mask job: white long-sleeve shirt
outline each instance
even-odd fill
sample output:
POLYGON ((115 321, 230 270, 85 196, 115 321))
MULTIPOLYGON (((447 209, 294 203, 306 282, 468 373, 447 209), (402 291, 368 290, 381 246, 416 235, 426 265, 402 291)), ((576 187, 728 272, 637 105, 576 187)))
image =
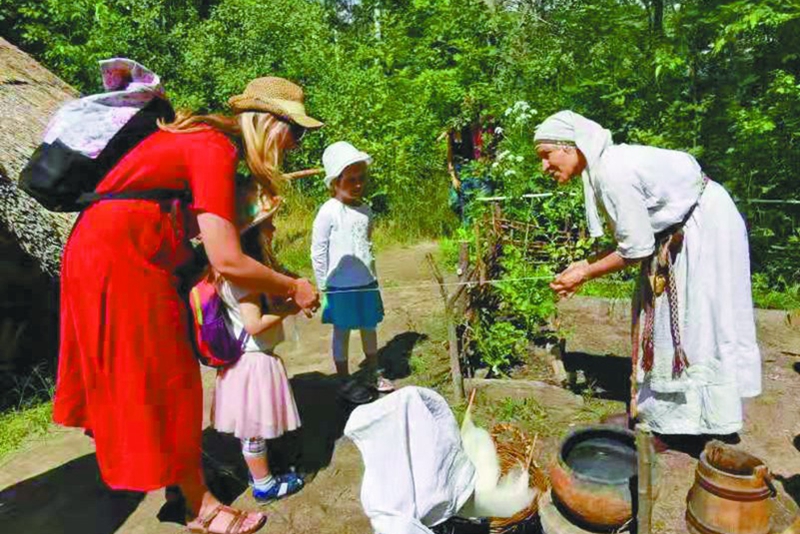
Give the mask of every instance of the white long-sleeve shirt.
POLYGON ((597 165, 590 171, 590 179, 598 204, 606 213, 613 229, 618 246, 618 251, 622 257, 631 259, 646 257, 654 251, 654 235, 681 221, 698 199, 702 187, 703 173, 695 158, 687 153, 640 145, 612 145, 604 151, 597 165))
POLYGON ((322 289, 333 287, 338 288, 350 288, 363 286, 373 283, 376 279, 371 239, 372 219, 371 209, 365 204, 353 207, 333 198, 323 204, 318 212, 313 225, 311 251, 312 264, 317 284, 322 289))

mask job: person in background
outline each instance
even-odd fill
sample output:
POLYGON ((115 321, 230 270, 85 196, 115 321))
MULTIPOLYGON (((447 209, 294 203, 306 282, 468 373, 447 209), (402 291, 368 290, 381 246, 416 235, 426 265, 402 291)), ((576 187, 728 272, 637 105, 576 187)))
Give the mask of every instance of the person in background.
POLYGON ((491 195, 494 189, 488 177, 475 174, 480 172, 476 166, 478 162, 489 163, 494 157, 494 152, 499 138, 492 117, 488 117, 481 122, 468 127, 450 129, 443 134, 447 141, 447 166, 451 181, 449 200, 450 207, 463 222, 468 220, 467 207, 474 197, 491 195))

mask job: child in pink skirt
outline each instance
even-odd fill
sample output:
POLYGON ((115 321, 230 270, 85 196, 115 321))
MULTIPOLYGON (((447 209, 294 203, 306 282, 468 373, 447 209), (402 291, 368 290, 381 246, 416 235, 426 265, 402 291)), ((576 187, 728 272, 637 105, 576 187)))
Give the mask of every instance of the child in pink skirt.
MULTIPOLYGON (((231 433, 241 440, 243 454, 253 481, 253 497, 260 502, 266 502, 295 493, 303 487, 303 480, 293 472, 275 476, 270 472, 266 442, 300 427, 299 415, 283 362, 273 351, 276 345, 283 340, 282 320, 286 317, 295 314, 300 310, 291 303, 279 306, 267 296, 244 290, 220 276, 216 276, 217 291, 225 305, 233 335, 238 339, 243 329, 247 332, 243 355, 236 363, 218 372, 211 416, 214 428, 221 432, 231 433)), ((242 249, 244 253, 269 266, 274 266, 270 243, 275 229, 272 223, 272 217, 277 209, 277 203, 273 208, 261 214, 242 231, 242 249)))

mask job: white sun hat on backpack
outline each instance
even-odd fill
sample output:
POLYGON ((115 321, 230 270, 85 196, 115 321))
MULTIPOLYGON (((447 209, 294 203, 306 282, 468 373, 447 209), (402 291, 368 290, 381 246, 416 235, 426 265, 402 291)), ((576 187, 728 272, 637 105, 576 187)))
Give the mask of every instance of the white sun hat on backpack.
POLYGON ((369 165, 373 162, 370 155, 357 149, 352 145, 345 141, 339 141, 328 146, 323 153, 322 160, 325 171, 325 176, 324 181, 327 187, 330 187, 332 182, 339 177, 346 167, 356 163, 363 162, 369 165))

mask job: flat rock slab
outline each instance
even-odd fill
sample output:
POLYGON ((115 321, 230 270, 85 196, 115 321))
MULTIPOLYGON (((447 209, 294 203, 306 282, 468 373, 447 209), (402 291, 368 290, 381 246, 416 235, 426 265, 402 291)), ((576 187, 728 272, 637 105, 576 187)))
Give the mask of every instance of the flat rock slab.
POLYGON ((464 384, 465 389, 468 393, 475 389, 487 398, 493 400, 498 401, 508 398, 519 400, 532 399, 546 409, 557 411, 572 411, 581 409, 584 403, 583 398, 559 387, 533 380, 499 379, 465 379, 464 384))

